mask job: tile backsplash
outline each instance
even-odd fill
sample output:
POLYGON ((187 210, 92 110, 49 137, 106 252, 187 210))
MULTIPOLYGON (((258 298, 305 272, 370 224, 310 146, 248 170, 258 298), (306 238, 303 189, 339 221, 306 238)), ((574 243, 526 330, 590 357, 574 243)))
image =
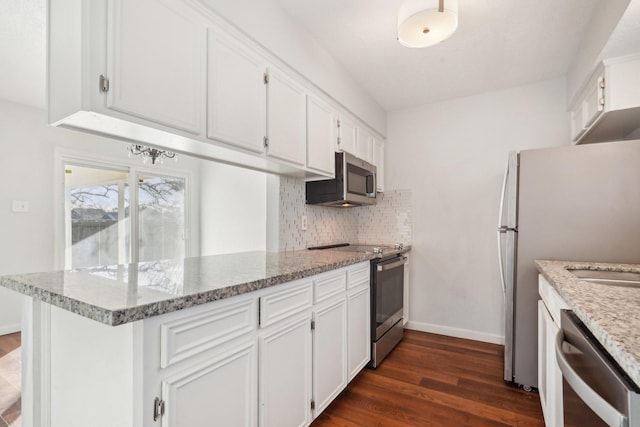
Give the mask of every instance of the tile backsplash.
POLYGON ((377 205, 343 209, 305 204, 305 181, 287 177, 280 177, 280 212, 279 245, 280 250, 296 250, 319 245, 344 242, 368 244, 391 244, 398 243, 411 244, 412 216, 412 199, 411 190, 394 190, 378 193, 377 205), (304 214, 307 218, 308 226, 307 230, 301 230, 301 218, 304 214))

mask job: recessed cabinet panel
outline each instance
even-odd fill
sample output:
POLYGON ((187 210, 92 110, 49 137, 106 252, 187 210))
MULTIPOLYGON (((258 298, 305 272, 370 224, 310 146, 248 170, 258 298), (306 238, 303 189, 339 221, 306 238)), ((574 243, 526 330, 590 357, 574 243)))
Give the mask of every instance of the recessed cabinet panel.
POLYGON ((589 127, 594 121, 604 110, 604 92, 603 77, 598 77, 586 95, 583 104, 584 128, 589 127))
POLYGON ((348 289, 363 285, 368 285, 370 280, 370 266, 369 262, 367 262, 352 268, 348 270, 347 275, 348 285, 348 289))
POLYGON ((333 177, 335 173, 335 162, 334 149, 336 134, 336 119, 333 109, 327 104, 315 96, 309 95, 307 99, 307 167, 327 174, 329 176, 333 177))
POLYGON ((270 68, 268 72, 269 82, 267 92, 267 132, 268 140, 267 155, 299 165, 304 165, 306 158, 306 94, 304 88, 297 83, 293 79, 276 69, 270 68))
POLYGON ((339 136, 337 150, 347 152, 355 156, 359 155, 358 154, 357 146, 358 136, 358 129, 355 123, 349 119, 343 116, 341 116, 339 120, 339 129, 338 127, 339 136))
POLYGON ((305 282, 298 282, 298 286, 294 286, 293 288, 277 292, 264 296, 260 297, 260 327, 264 328, 288 317, 311 308, 313 301, 313 292, 312 281, 305 282))
POLYGON ((161 427, 209 427, 213 425, 226 426, 252 427, 257 426, 257 344, 253 341, 238 347, 235 351, 213 359, 210 363, 198 366, 162 382, 162 396, 165 403, 165 413, 162 419, 161 427))
POLYGON ((346 288, 346 273, 342 271, 338 274, 333 272, 319 276, 314 281, 314 302, 318 303, 339 294, 344 292, 346 288))
POLYGON ((207 137, 239 146, 257 152, 263 152, 266 133, 266 86, 264 80, 266 66, 263 59, 244 45, 216 31, 210 29, 208 35, 209 64, 208 77, 209 86, 207 137))
POLYGON ((283 326, 278 325, 262 334, 259 338, 259 418, 261 427, 299 427, 308 425, 311 419, 310 413, 311 393, 311 365, 312 361, 311 344, 311 316, 308 314, 291 322, 284 322, 283 326))
POLYGON ((238 304, 224 306, 224 301, 215 305, 208 311, 195 316, 189 316, 182 319, 166 322, 161 325, 161 367, 165 368, 184 359, 191 357, 255 330, 257 325, 257 312, 256 301, 252 299, 238 304))
POLYGON ((315 329, 313 333, 313 398, 316 403, 315 416, 324 410, 335 397, 346 387, 347 381, 347 312, 346 301, 343 294, 340 299, 315 310, 314 316, 315 324, 315 329))
POLYGON ((366 162, 373 163, 373 136, 367 131, 365 129, 359 128, 358 132, 357 145, 356 143, 357 151, 356 156, 366 161, 366 162))
POLYGON ((348 308, 348 381, 352 380, 370 360, 370 298, 369 285, 356 289, 348 294, 347 298, 348 308))
POLYGON ((378 192, 384 192, 384 141, 378 138, 374 138, 374 154, 373 163, 377 169, 376 183, 378 192))
MULTIPOLYGON (((107 95, 107 106, 112 109, 196 135, 201 133, 201 116, 204 109, 204 83, 206 52, 205 48, 206 38, 205 28, 196 13, 181 2, 157 0, 111 0, 109 4, 108 48, 107 53, 109 88, 107 95)), ((96 87, 99 76, 95 76, 96 87)))

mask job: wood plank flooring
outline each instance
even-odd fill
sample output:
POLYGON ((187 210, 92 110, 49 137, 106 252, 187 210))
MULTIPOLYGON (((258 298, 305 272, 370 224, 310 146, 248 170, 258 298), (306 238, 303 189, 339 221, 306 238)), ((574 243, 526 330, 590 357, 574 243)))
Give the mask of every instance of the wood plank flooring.
POLYGON ((382 426, 386 427, 465 426, 473 427, 492 426, 544 427, 538 394, 522 391, 503 382, 503 346, 413 331, 405 330, 404 339, 377 370, 364 369, 343 392, 313 423, 311 427, 363 427, 382 426))
MULTIPOLYGON (((502 380, 503 358, 503 346, 413 331, 406 329, 404 339, 377 370, 364 369, 331 405, 313 422, 312 427, 382 427, 465 426, 474 427, 493 426, 544 427, 538 394, 525 392, 507 384, 502 380)), ((0 336, 0 427, 16 427, 21 425, 19 381, 16 385, 15 368, 17 359, 19 379, 19 361, 20 333, 0 336)))
POLYGON ((11 334, 0 336, 0 427, 16 427, 21 426, 21 347, 20 332, 11 334))

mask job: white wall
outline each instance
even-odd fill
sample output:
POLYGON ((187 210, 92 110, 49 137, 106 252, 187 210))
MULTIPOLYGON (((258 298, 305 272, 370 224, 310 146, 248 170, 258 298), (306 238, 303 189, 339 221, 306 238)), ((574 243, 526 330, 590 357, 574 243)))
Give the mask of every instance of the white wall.
POLYGON ((386 187, 390 189, 411 188, 413 196, 413 229, 411 258, 410 327, 417 329, 494 342, 503 342, 503 302, 497 262, 496 227, 501 186, 508 151, 569 144, 569 119, 567 115, 564 78, 389 113, 387 126, 389 142, 386 146, 386 187))
MULTIPOLYGON (((52 270, 56 268, 54 245, 54 214, 56 205, 63 201, 54 199, 55 175, 55 150, 95 159, 105 159, 140 165, 140 158, 128 158, 125 142, 47 126, 46 111, 0 100, 0 135, 2 139, 3 152, 0 158, 0 253, 0 275, 52 270), (27 213, 12 213, 12 200, 27 200, 31 210, 27 213)), ((198 255, 200 248, 198 227, 209 230, 220 224, 228 224, 230 219, 237 222, 235 228, 230 227, 218 235, 206 234, 207 248, 211 247, 213 237, 220 246, 229 241, 235 251, 265 248, 265 174, 222 165, 186 156, 180 156, 178 163, 168 162, 163 166, 155 165, 154 170, 190 172, 192 177, 191 226, 191 255, 198 255), (252 204, 229 206, 229 197, 234 188, 239 196, 249 191, 252 204), (247 233, 244 239, 237 240, 231 231, 241 229, 237 225, 239 218, 251 225, 239 231, 247 233), (205 215, 200 215, 200 187, 204 187, 203 193, 207 202, 205 215), (207 174, 201 178, 200 169, 206 165, 207 174), (237 209, 245 209, 241 217, 237 209), (215 173, 218 166, 222 172, 215 173), (216 201, 218 196, 224 203, 216 201)), ((16 331, 20 326, 20 300, 18 294, 0 287, 0 334, 16 331)))
POLYGON ((275 0, 204 0, 203 2, 281 59, 329 94, 380 133, 385 135, 386 113, 361 87, 332 56, 317 43, 306 30, 287 15, 275 0))
POLYGON ((210 162, 201 165, 201 185, 200 189, 201 217, 200 239, 202 255, 240 252, 266 249, 267 227, 267 174, 259 172, 227 165, 210 162))

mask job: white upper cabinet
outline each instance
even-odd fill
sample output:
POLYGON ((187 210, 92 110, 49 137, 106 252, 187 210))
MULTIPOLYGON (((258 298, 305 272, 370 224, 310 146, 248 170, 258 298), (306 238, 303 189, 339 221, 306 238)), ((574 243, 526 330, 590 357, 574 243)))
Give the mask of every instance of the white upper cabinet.
MULTIPOLYGON (((263 171, 312 179, 333 176, 333 153, 336 149, 336 117, 342 108, 310 81, 216 13, 206 1, 198 0, 48 0, 47 110, 49 124, 78 131, 96 134, 263 171), (311 111, 307 113, 307 94, 311 111)), ((357 137, 358 129, 353 119, 345 119, 340 137, 344 141, 339 149, 358 155, 357 137)))
POLYGON ((577 144, 612 141, 634 138, 635 132, 640 126, 640 87, 638 83, 640 74, 640 55, 629 57, 609 59, 600 64, 585 85, 572 105, 571 112, 571 131, 572 141, 577 144))
POLYGON ((373 137, 368 131, 362 128, 358 128, 358 132, 357 145, 356 143, 357 152, 356 156, 364 160, 369 163, 373 163, 373 143, 374 145, 373 137))
POLYGON ((335 176, 335 162, 334 147, 336 135, 336 120, 333 108, 314 95, 308 95, 307 100, 307 167, 317 171, 330 177, 335 176))
POLYGON ((201 132, 201 116, 203 108, 205 61, 205 28, 200 17, 182 2, 143 0, 114 0, 109 3, 107 54, 109 85, 107 96, 108 108, 196 135, 201 132))
POLYGON ((208 39, 209 43, 208 96, 207 137, 235 145, 256 152, 263 152, 266 133, 266 93, 265 78, 266 64, 263 58, 244 45, 218 31, 209 28, 208 39))
POLYGON ((378 192, 384 192, 384 140, 374 137, 373 142, 373 163, 377 169, 376 183, 378 192))
POLYGON ((352 121, 344 116, 340 116, 338 124, 338 132, 337 147, 336 151, 344 151, 356 156, 358 155, 357 145, 358 137, 358 126, 352 121))
POLYGON ((306 94, 305 89, 290 77, 279 70, 269 67, 267 74, 268 78, 267 93, 267 155, 304 166, 306 157, 306 94))

